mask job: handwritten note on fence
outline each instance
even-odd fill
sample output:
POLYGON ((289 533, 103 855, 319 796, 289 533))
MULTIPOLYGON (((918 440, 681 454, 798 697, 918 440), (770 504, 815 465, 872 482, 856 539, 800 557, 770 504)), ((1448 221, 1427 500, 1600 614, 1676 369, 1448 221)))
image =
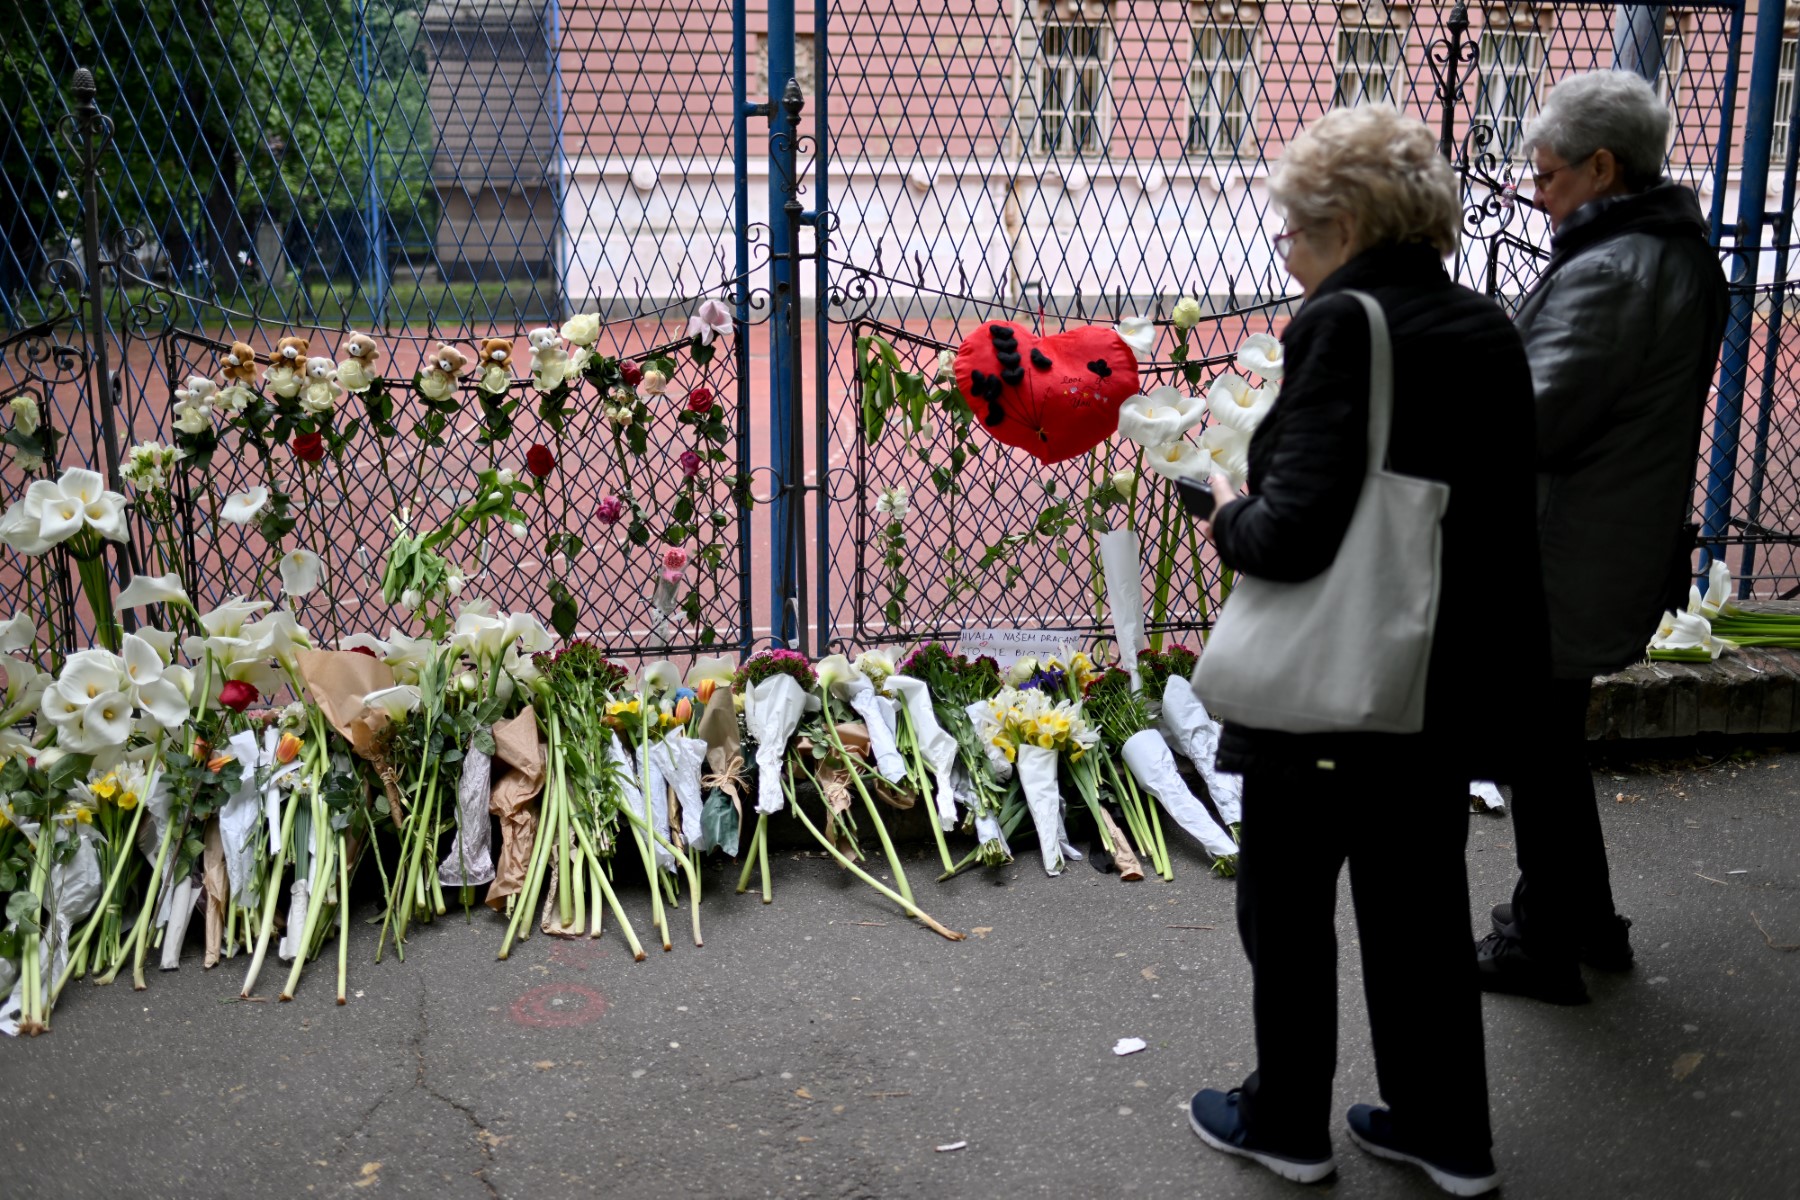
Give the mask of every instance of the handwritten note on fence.
POLYGON ((956 648, 957 653, 973 658, 985 655, 993 657, 1003 670, 1021 658, 1060 656, 1082 645, 1082 635, 1070 630, 1049 630, 1002 628, 969 628, 961 631, 956 648))

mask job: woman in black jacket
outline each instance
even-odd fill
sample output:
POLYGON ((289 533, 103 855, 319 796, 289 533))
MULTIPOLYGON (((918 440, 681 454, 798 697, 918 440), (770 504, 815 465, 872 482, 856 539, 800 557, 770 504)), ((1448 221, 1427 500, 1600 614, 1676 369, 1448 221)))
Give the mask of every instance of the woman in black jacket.
POLYGON ((1333 1170, 1329 1108, 1336 1053, 1336 899, 1339 869, 1348 860, 1383 1109, 1357 1104, 1347 1114, 1352 1139, 1374 1154, 1417 1164, 1452 1195, 1479 1195, 1499 1184, 1491 1155, 1482 1030, 1464 861, 1471 778, 1506 777, 1504 758, 1531 684, 1548 670, 1547 632, 1535 550, 1532 381, 1519 337, 1492 302, 1450 281, 1441 261, 1455 250, 1461 217, 1455 180, 1425 125, 1384 105, 1331 112, 1289 145, 1270 181, 1270 194, 1289 222, 1276 244, 1306 298, 1286 330, 1284 390, 1250 443, 1249 495, 1240 498, 1217 476, 1210 536, 1227 567, 1265 580, 1302 582, 1329 568, 1339 550, 1365 477, 1368 432, 1370 325, 1348 288, 1370 293, 1384 309, 1392 343, 1395 399, 1388 461, 1396 472, 1448 482, 1450 502, 1442 524, 1441 600, 1428 675, 1425 728, 1419 735, 1298 735, 1227 725, 1217 765, 1245 776, 1237 919, 1253 977, 1258 1066, 1239 1089, 1197 1093, 1189 1112, 1196 1131, 1213 1147, 1252 1158, 1291 1180, 1321 1180, 1333 1170))

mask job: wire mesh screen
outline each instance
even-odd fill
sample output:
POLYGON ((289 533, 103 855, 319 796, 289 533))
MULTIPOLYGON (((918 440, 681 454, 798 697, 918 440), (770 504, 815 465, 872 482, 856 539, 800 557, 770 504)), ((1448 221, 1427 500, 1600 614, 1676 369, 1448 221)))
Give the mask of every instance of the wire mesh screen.
MULTIPOLYGON (((382 628, 391 617, 376 587, 395 515, 429 530, 471 486, 478 466, 522 467, 526 447, 541 442, 558 453, 541 516, 522 541, 492 529, 459 545, 471 588, 504 607, 546 609, 546 579, 560 574, 583 599, 582 629, 622 649, 738 642, 747 637, 749 511, 739 476, 748 470, 748 323, 702 368, 684 351, 665 393, 645 396, 645 419, 621 433, 594 386, 577 383, 560 433, 541 419, 527 334, 585 312, 601 317, 594 354, 632 358, 682 342, 695 306, 710 295, 733 307, 747 286, 734 259, 740 228, 730 170, 732 9, 726 0, 625 4, 544 0, 216 0, 193 8, 142 0, 103 5, 41 0, 41 19, 20 22, 0 56, 8 239, 0 249, 0 316, 14 329, 83 304, 80 146, 60 131, 76 66, 92 68, 110 131, 97 178, 104 268, 105 329, 62 326, 84 348, 102 340, 118 377, 123 442, 170 437, 176 394, 191 374, 219 379, 221 351, 240 340, 264 358, 284 336, 306 339, 308 356, 338 361, 349 330, 372 332, 397 400, 392 420, 377 421, 347 392, 327 422, 345 442, 315 466, 278 445, 267 462, 225 427, 207 479, 195 482, 193 575, 203 604, 269 583, 275 554, 297 545, 323 554, 336 610, 314 599, 313 621, 340 630, 382 628), (408 380, 440 340, 473 363, 484 338, 508 343, 517 412, 500 438, 471 376, 461 382, 455 416, 429 445, 412 433, 422 411, 408 380), (293 495, 297 525, 279 546, 216 519, 208 504, 258 482, 293 495), (671 621, 649 606, 666 548, 690 555, 671 621), (712 393, 725 423, 722 439, 678 419, 695 388, 712 393), (609 497, 634 502, 643 519, 603 520, 609 497), (582 545, 547 554, 546 530, 567 528, 582 545)), ((47 397, 46 419, 69 433, 62 464, 101 462, 91 381, 74 371, 47 385, 16 354, 0 358, 0 391, 34 385, 47 397)), ((8 502, 29 480, 10 461, 3 475, 8 502)))
POLYGON ((1220 594, 1219 564, 1162 487, 1143 480, 1126 504, 1106 482, 1113 471, 1143 466, 1130 445, 1049 468, 989 440, 967 445, 949 425, 921 430, 889 423, 873 438, 860 406, 858 339, 882 337, 928 380, 938 355, 990 319, 1019 320, 1043 333, 1139 313, 1164 319, 1146 381, 1203 393, 1247 334, 1281 330, 1296 298, 1270 242, 1283 223, 1267 197, 1269 167, 1292 136, 1335 104, 1388 101, 1446 132, 1465 184, 1465 238, 1452 270, 1511 309, 1537 278, 1548 252, 1548 222, 1527 204, 1522 134, 1545 92, 1566 73, 1622 65, 1653 78, 1674 113, 1668 171, 1713 203, 1719 128, 1734 106, 1725 84, 1734 46, 1726 10, 1657 10, 1660 21, 1630 23, 1614 5, 1359 6, 1019 1, 1005 5, 900 1, 876 7, 839 3, 829 10, 829 183, 836 223, 828 245, 836 290, 828 297, 831 376, 820 384, 829 479, 821 512, 821 639, 908 641, 974 624, 1045 625, 1100 632, 1107 611, 1094 568, 1096 531, 1130 521, 1142 536, 1152 632, 1204 627, 1220 594), (1170 358, 1172 305, 1188 294, 1205 310, 1188 352, 1208 368, 1191 386, 1170 358), (894 520, 892 494, 907 488, 906 515, 894 520), (950 456, 978 451, 948 482, 950 456))

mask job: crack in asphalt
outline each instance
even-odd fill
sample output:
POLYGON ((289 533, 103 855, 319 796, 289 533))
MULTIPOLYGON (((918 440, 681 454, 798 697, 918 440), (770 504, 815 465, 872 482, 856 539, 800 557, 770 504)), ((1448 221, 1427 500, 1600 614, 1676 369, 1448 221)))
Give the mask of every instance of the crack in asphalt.
POLYGON ((500 1200, 500 1193, 487 1176, 487 1171, 495 1162, 494 1149, 497 1138, 485 1125, 471 1106, 443 1094, 428 1083, 424 1043, 429 1034, 429 1025, 427 1013, 427 990, 421 974, 420 979, 417 1027, 411 1040, 416 1060, 416 1069, 414 1087, 463 1115, 474 1130, 474 1139, 481 1153, 483 1162, 473 1173, 494 1200, 500 1200))

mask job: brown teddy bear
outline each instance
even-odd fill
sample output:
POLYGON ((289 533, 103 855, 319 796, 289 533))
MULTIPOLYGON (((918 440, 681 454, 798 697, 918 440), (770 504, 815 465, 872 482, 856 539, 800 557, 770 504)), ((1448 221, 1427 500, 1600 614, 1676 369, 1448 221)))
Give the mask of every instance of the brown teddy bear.
POLYGON ((511 339, 499 338, 487 338, 477 342, 478 355, 477 370, 479 387, 491 395, 501 395, 508 391, 512 383, 510 364, 512 345, 511 339))
POLYGON ((468 365, 468 358, 451 345, 439 342, 425 359, 424 370, 434 371, 453 378, 461 375, 468 365))
POLYGON ((509 365, 513 345, 511 339, 497 338, 481 339, 477 344, 478 358, 484 369, 492 363, 504 367, 509 365))
POLYGON ((367 369, 371 369, 380 357, 378 345, 370 335, 358 332, 350 334, 341 345, 341 352, 348 358, 357 360, 367 369))
POLYGON ((290 336, 279 339, 271 356, 272 365, 284 366, 297 371, 302 369, 307 358, 310 345, 309 339, 299 337, 290 336))
POLYGON ((241 383, 248 384, 254 382, 256 366, 254 350, 249 345, 241 342, 233 342, 228 349, 220 357, 222 374, 228 379, 241 383))

